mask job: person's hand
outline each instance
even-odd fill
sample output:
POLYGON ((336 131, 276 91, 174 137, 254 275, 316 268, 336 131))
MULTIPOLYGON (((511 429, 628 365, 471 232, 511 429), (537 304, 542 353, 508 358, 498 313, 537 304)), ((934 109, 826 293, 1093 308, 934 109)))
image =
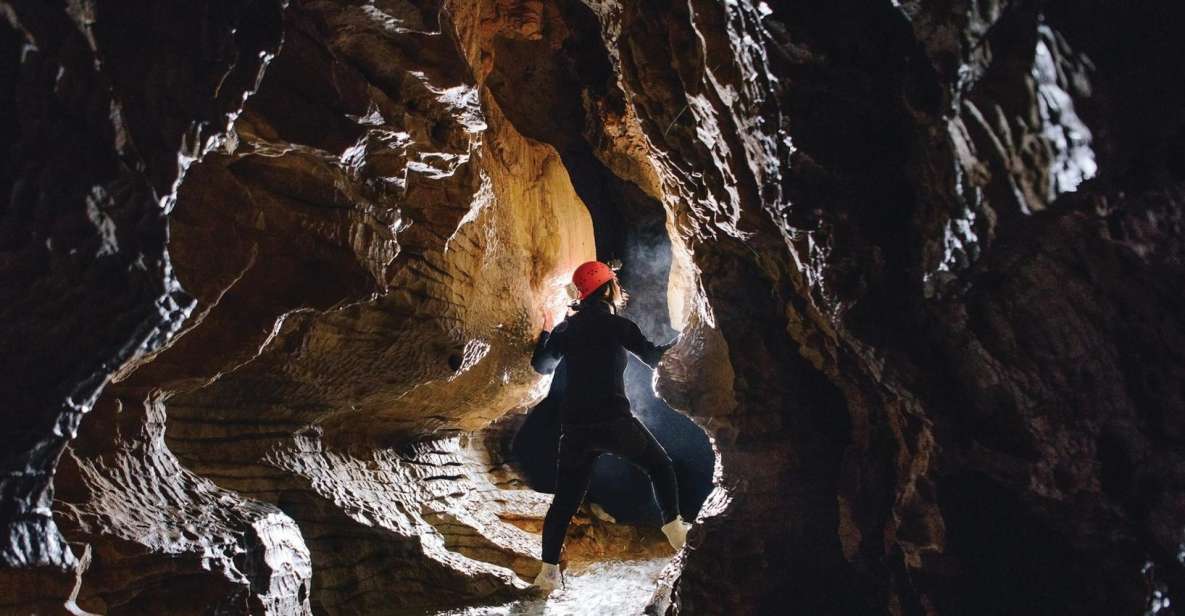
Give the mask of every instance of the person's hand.
POLYGON ((554 318, 551 312, 545 309, 544 314, 543 330, 549 332, 553 329, 554 323, 554 318))

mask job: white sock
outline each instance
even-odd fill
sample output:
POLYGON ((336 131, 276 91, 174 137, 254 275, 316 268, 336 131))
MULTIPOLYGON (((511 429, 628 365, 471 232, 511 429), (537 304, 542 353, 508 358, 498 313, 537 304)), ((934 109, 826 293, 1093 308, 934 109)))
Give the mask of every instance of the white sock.
POLYGON ((674 549, 679 550, 683 548, 686 542, 686 536, 690 525, 683 522, 681 516, 678 516, 673 520, 660 528, 674 549))
POLYGON ((561 576, 558 564, 543 562, 541 569, 534 582, 535 586, 549 591, 558 588, 561 583, 561 576))

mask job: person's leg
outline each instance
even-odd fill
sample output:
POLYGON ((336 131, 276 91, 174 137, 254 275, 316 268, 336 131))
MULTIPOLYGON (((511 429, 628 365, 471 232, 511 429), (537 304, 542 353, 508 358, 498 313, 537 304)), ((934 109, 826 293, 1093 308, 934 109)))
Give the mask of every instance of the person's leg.
POLYGON ((595 458, 599 452, 588 450, 581 441, 565 435, 561 440, 557 470, 556 492, 545 518, 543 528, 542 551, 542 559, 545 563, 558 564, 563 543, 571 518, 575 514, 587 491, 595 458))
POLYGON ((665 450, 648 429, 636 417, 621 422, 617 428, 613 445, 610 451, 643 470, 649 477, 659 505, 662 511, 662 518, 664 525, 676 519, 680 514, 677 480, 671 460, 665 450))

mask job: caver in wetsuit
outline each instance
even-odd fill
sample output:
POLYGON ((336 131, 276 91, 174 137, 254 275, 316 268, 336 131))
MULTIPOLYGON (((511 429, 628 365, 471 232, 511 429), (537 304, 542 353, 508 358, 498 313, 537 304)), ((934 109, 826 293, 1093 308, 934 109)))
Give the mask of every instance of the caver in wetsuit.
POLYGON ((595 459, 603 453, 615 454, 643 470, 651 479, 662 511, 664 525, 680 514, 676 478, 670 458, 654 437, 631 413, 629 401, 625 394, 623 375, 629 350, 651 367, 656 367, 662 355, 672 344, 657 346, 645 338, 635 323, 614 313, 606 301, 594 300, 585 303, 577 313, 541 336, 531 363, 539 373, 550 374, 562 358, 567 361, 568 382, 562 412, 562 435, 560 441, 556 493, 544 521, 542 559, 545 563, 558 564, 563 541, 570 521, 585 496, 595 459))

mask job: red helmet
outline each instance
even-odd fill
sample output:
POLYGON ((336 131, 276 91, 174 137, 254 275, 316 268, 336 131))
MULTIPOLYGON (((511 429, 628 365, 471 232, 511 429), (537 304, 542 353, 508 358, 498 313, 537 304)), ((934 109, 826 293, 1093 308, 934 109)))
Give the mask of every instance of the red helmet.
POLYGON ((572 280, 580 294, 580 299, 583 300, 604 284, 615 278, 613 270, 607 264, 597 261, 591 261, 582 264, 575 270, 572 280))

